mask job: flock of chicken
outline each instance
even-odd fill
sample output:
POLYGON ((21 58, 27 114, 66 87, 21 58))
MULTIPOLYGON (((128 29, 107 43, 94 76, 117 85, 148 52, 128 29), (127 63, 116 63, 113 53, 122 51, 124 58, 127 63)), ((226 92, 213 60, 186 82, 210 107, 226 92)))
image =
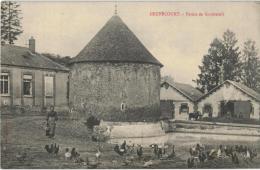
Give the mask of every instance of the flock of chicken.
MULTIPOLYGON (((89 168, 96 168, 99 163, 99 159, 101 155, 100 149, 97 150, 94 157, 90 158, 88 157, 84 160, 80 155, 78 151, 76 151, 76 148, 72 148, 70 152, 69 148, 65 148, 64 159, 67 161, 71 161, 75 163, 81 163, 83 165, 87 166, 89 168)), ((53 154, 57 155, 59 151, 59 144, 57 147, 56 142, 53 146, 53 144, 49 145, 45 145, 45 149, 49 154, 53 154)))
POLYGON ((240 156, 246 159, 252 160, 253 159, 257 156, 257 153, 255 149, 252 149, 247 146, 239 145, 232 146, 228 146, 218 145, 220 146, 216 149, 209 149, 206 147, 199 144, 195 144, 197 145, 189 149, 190 156, 187 160, 187 167, 190 168, 196 168, 199 163, 201 163, 212 160, 216 159, 220 159, 231 158, 231 161, 235 164, 239 164, 239 161, 238 156, 240 156))
MULTIPOLYGON (((210 148, 206 144, 205 146, 197 144, 189 149, 189 156, 187 160, 187 168, 197 168, 199 164, 209 161, 217 159, 231 159, 232 163, 237 164, 243 159, 252 160, 257 156, 256 150, 244 145, 228 145, 224 146, 220 144, 218 148, 210 148)), ((125 160, 122 165, 128 165, 132 162, 137 161, 144 161, 143 167, 149 167, 153 165, 156 160, 168 160, 172 159, 176 157, 175 148, 174 144, 170 149, 168 145, 150 144, 151 152, 149 156, 150 160, 145 162, 144 155, 143 146, 139 145, 132 144, 128 146, 125 140, 121 145, 117 144, 114 147, 114 151, 120 156, 124 156, 125 160), (137 159, 134 158, 137 156, 137 159)), ((85 160, 81 158, 79 153, 76 150, 76 148, 72 148, 70 152, 68 148, 65 148, 65 152, 64 156, 65 160, 72 161, 76 163, 80 163, 90 168, 96 168, 100 163, 100 159, 102 154, 99 147, 93 157, 87 157, 85 160)), ((60 146, 55 143, 49 145, 45 145, 45 149, 49 154, 58 155, 60 150, 60 146)), ((27 156, 26 152, 19 152, 16 156, 17 160, 24 161, 27 156)), ((118 163, 116 160, 111 161, 113 164, 118 163)))
POLYGON ((135 147, 135 144, 127 145, 125 140, 121 145, 116 144, 114 148, 114 151, 121 156, 125 156, 126 160, 123 163, 123 165, 127 165, 131 163, 135 160, 135 157, 136 155, 139 161, 144 161, 143 167, 149 167, 155 164, 156 160, 166 160, 174 158, 176 156, 175 153, 175 147, 173 144, 170 153, 168 153, 168 145, 164 145, 152 144, 149 146, 151 148, 152 154, 146 155, 144 155, 144 151, 142 145, 137 144, 135 147), (145 161, 143 160, 147 160, 147 158, 151 160, 147 161, 145 161))

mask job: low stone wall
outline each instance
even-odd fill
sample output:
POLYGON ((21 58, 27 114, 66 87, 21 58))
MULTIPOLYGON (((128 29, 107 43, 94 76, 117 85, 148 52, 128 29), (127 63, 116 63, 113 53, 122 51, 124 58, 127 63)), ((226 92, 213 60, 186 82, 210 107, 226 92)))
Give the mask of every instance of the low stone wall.
POLYGON ((117 138, 131 138, 146 137, 150 137, 161 136, 165 135, 165 132, 163 128, 164 124, 165 123, 159 122, 155 123, 141 122, 101 122, 100 126, 105 126, 109 127, 110 131, 110 139, 117 138))
POLYGON ((147 146, 153 143, 162 144, 175 142, 183 144, 185 143, 188 144, 199 142, 216 140, 231 141, 249 141, 253 142, 260 141, 260 125, 231 124, 221 123, 186 121, 162 121, 154 123, 150 122, 103 122, 102 120, 100 126, 106 129, 105 134, 109 136, 108 142, 112 143, 116 143, 120 144, 125 140, 129 144, 133 143, 140 144, 147 146))
POLYGON ((193 133, 210 134, 229 135, 251 136, 255 136, 260 137, 260 125, 250 125, 244 124, 224 123, 207 122, 193 121, 169 121, 168 131, 166 132, 172 132, 193 133))

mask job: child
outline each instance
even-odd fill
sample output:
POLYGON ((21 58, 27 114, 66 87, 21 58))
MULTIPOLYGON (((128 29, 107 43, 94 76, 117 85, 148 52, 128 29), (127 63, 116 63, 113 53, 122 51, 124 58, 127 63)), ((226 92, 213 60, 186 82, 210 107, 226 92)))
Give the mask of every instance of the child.
POLYGON ((65 151, 65 158, 66 160, 70 160, 71 158, 71 153, 70 153, 68 148, 66 148, 65 151))

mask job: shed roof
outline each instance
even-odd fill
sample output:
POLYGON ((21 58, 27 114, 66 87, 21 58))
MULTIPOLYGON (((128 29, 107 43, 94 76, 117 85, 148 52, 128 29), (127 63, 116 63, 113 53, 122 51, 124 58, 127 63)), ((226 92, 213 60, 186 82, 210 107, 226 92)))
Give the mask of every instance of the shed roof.
POLYGON ((157 65, 162 66, 162 64, 151 54, 134 34, 127 26, 118 15, 114 15, 103 27, 80 52, 77 56, 72 59, 71 63, 80 62, 127 62, 144 63, 148 63, 157 65))
POLYGON ((188 84, 180 83, 177 82, 165 81, 166 80, 162 81, 162 85, 164 83, 168 83, 169 85, 175 89, 180 93, 190 100, 194 102, 200 98, 202 95, 203 97, 203 93, 199 91, 199 90, 188 84))
POLYGON ((228 83, 232 85, 244 93, 251 97, 257 101, 260 101, 260 94, 252 89, 241 83, 229 80, 224 81, 222 84, 221 84, 218 86, 214 88, 206 94, 199 99, 200 100, 204 99, 205 98, 219 89, 225 84, 228 83))
POLYGON ((32 53, 29 49, 29 48, 18 46, 6 44, 1 46, 1 65, 18 66, 23 67, 34 68, 43 69, 58 70, 65 71, 69 71, 69 69, 61 65, 42 55, 38 53, 32 53))

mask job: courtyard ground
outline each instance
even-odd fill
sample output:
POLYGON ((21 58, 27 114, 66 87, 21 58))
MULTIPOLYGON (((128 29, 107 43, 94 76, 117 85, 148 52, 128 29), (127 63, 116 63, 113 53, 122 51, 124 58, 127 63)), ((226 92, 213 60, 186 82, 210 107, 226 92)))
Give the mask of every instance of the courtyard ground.
MULTIPOLYGON (((102 146, 101 151, 101 157, 97 168, 143 168, 144 162, 149 161, 152 155, 152 152, 150 148, 144 148, 144 157, 139 160, 136 154, 130 155, 134 161, 129 163, 125 161, 126 157, 119 156, 113 149, 115 145, 102 142, 98 143, 91 141, 91 133, 82 122, 70 120, 65 117, 61 117, 57 123, 56 131, 56 135, 54 139, 50 139, 45 136, 44 125, 45 117, 40 115, 5 115, 7 114, 1 116, 1 168, 42 168, 46 169, 61 168, 87 168, 85 165, 68 161, 64 159, 65 148, 70 148, 75 147, 83 159, 87 158, 94 158, 97 150, 98 146, 102 146), (60 150, 57 156, 48 154, 45 150, 44 145, 52 143, 56 143, 60 146, 60 150), (28 153, 24 161, 18 161, 16 157, 17 153, 24 150, 28 153)), ((247 142, 225 141, 221 139, 204 142, 203 143, 216 148, 220 144, 228 144, 232 145, 237 144, 242 144, 247 145, 256 149, 258 153, 258 157, 251 161, 240 158, 240 163, 237 165, 232 163, 231 159, 219 159, 198 165, 199 168, 260 168, 260 142, 247 142)), ((189 151, 190 144, 189 137, 186 138, 187 143, 180 141, 173 141, 173 143, 176 147, 176 157, 171 160, 155 160, 150 168, 187 168, 186 161, 189 155, 188 149, 189 151)))

